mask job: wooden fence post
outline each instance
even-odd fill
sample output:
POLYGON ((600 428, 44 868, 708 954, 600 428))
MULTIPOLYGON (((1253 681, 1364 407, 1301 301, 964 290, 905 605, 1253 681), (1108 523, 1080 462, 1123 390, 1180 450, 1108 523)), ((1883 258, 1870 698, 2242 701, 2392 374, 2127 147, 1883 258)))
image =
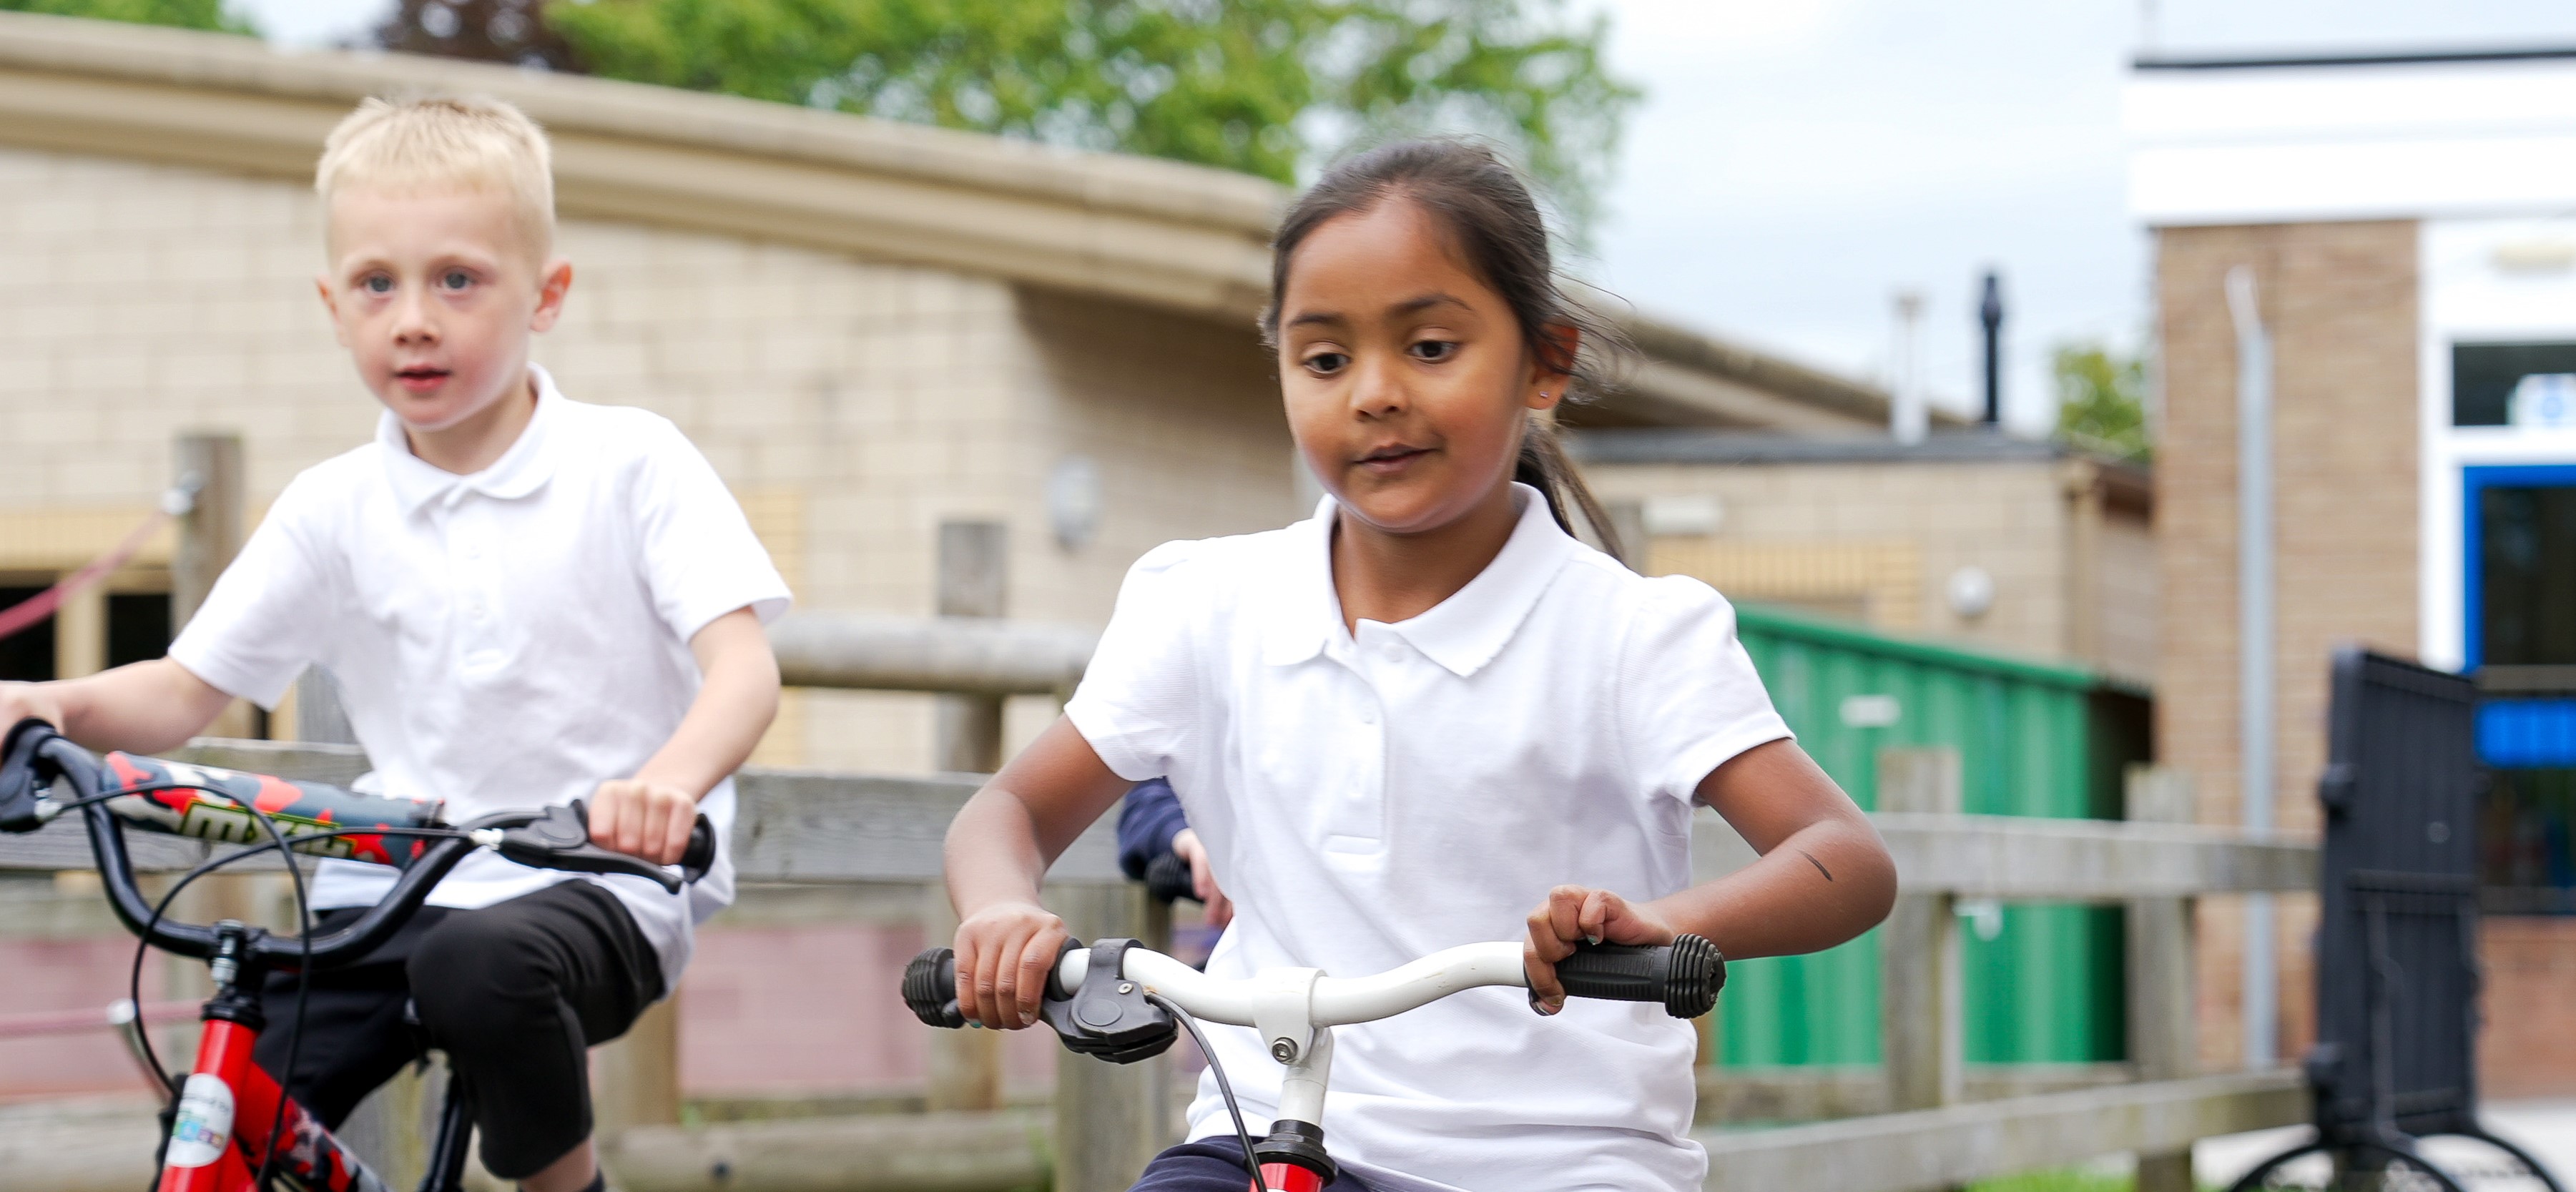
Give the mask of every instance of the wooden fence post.
MULTIPOLYGON (((1177 1138, 1171 1095, 1172 1066, 1168 1055, 1124 1066, 1068 1053, 1059 1053, 1053 1109, 1055 1124, 1054 1192, 1119 1192, 1131 1186, 1148 1161, 1177 1138)), ((1063 886, 1049 894, 1076 937, 1087 942, 1106 937, 1135 937, 1149 947, 1168 947, 1168 939, 1152 939, 1151 904, 1141 884, 1063 886)))
MULTIPOLYGON (((2185 898, 2133 899, 2125 906, 2129 1053, 2140 1080, 2175 1080, 2194 1075, 2197 1047, 2194 1019, 2195 987, 2192 901, 2185 898)), ((2126 818, 2132 822, 2189 823, 2195 819, 2192 787, 2185 771, 2133 765, 2127 772, 2125 786, 2126 818)), ((2139 1154, 2135 1175, 2137 1192, 2192 1192, 2196 1187, 2190 1148, 2177 1151, 2139 1154)))
MULTIPOLYGON (((1005 612, 1007 587, 1007 533, 1003 523, 986 521, 944 521, 938 526, 936 612, 943 617, 1000 618, 1005 612)), ((1000 1109, 1004 1102, 1000 1031, 970 1030, 934 1033, 929 1066, 928 1108, 934 1111, 1000 1109)), ((996 696, 946 694, 935 697, 934 767, 947 772, 991 774, 1001 765, 1004 700, 996 696)), ((927 945, 947 943, 958 925, 942 886, 927 887, 924 920, 927 945)))
MULTIPOLYGON (((1946 894, 1901 894, 1882 932, 1883 1059, 1892 1111, 1929 1109, 1960 1102, 1963 1079, 1960 954, 1954 899, 1946 894)), ((1878 794, 1880 811, 1956 815, 1961 807, 1961 767, 1955 748, 1883 749, 1878 756, 1878 794)))
MULTIPOLYGON (((222 432, 192 432, 179 435, 173 445, 173 482, 194 495, 188 511, 177 519, 177 536, 171 563, 171 629, 173 636, 191 619, 240 548, 245 534, 245 484, 242 441, 237 434, 222 432)), ((207 729, 208 735, 235 737, 257 736, 257 713, 249 705, 236 701, 207 729)))

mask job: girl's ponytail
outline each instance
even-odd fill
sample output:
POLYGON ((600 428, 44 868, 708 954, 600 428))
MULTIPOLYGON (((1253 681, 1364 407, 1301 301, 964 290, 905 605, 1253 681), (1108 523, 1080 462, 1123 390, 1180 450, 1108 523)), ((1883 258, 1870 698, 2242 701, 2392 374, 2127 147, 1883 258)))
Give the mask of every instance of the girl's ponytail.
MULTIPOLYGON (((1275 347, 1290 260, 1297 246, 1319 225, 1339 215, 1367 210, 1389 197, 1401 196, 1417 204, 1451 232, 1463 257, 1509 305, 1531 354, 1570 379, 1562 401, 1575 404, 1597 396, 1607 385, 1609 366, 1631 350, 1620 332, 1566 296, 1554 272, 1550 237, 1544 218, 1523 182, 1488 146, 1466 140, 1434 139, 1399 142, 1372 150, 1334 166, 1288 210, 1275 236, 1272 299, 1260 322, 1266 341, 1275 347), (1563 331, 1577 332, 1581 348, 1565 359, 1563 331)), ((1566 507, 1569 498, 1598 541, 1616 556, 1622 550, 1615 529, 1563 450, 1551 417, 1531 416, 1513 478, 1542 492, 1559 527, 1575 532, 1566 507)))
POLYGON ((1615 528, 1563 448, 1553 419, 1534 412, 1528 420, 1513 479, 1537 489, 1546 499, 1550 513, 1559 526, 1570 534, 1576 532, 1564 504, 1569 497, 1601 546, 1615 558, 1624 558, 1624 549, 1615 528))

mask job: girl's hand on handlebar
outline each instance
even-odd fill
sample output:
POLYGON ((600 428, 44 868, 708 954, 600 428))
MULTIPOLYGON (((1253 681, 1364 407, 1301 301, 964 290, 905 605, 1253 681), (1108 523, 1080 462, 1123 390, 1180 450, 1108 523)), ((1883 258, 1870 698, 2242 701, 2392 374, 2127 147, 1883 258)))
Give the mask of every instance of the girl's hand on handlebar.
POLYGON ((1552 889, 1544 902, 1528 916, 1528 935, 1523 954, 1534 1004, 1546 1015, 1561 1011, 1566 995, 1556 975, 1555 963, 1572 955, 1581 942, 1659 946, 1673 943, 1678 931, 1648 906, 1629 902, 1612 891, 1562 884, 1552 889))
POLYGON ((680 787, 638 779, 618 779, 600 783, 588 807, 588 830, 594 844, 660 865, 678 864, 686 850, 698 810, 696 798, 680 787))
POLYGON ((1014 901, 988 905, 962 920, 954 941, 958 1007, 967 1018, 990 1028, 1017 1029, 1034 1024, 1053 968, 1067 935, 1062 919, 1033 902, 1014 901))

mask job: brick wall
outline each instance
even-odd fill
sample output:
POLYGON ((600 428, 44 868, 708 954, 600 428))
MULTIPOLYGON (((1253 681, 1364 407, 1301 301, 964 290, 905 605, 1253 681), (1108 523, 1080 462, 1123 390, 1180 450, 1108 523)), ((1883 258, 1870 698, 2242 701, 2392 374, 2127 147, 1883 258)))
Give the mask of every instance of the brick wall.
MULTIPOLYGON (((2192 774, 2205 823, 2240 822, 2237 677, 2236 345, 2222 286, 2228 269, 2252 265, 2275 352, 2277 814, 2284 831, 2308 835, 2318 827, 2312 784, 2322 764, 2328 652, 2336 643, 2358 640, 2410 655, 2417 631, 2417 227, 2411 221, 2167 229, 2157 234, 2164 402, 2157 466, 2161 662, 2157 674, 2157 757, 2192 774)), ((2201 1040, 2204 1063, 2230 1068, 2241 1054, 2238 966, 2242 919, 2231 899, 2202 904, 2201 1040)), ((2285 899, 2281 924, 2283 1048, 2295 1057, 2312 1037, 2307 971, 2313 900, 2285 899)))
MULTIPOLYGON (((2055 460, 1989 462, 1712 465, 1680 464, 1590 464, 1585 474, 1604 501, 1641 500, 1651 496, 1712 495, 1723 505, 1722 523, 1714 537, 1678 551, 1657 543, 1658 557, 1808 547, 1828 555, 1838 548, 1902 546, 1912 561, 1903 609, 1869 609, 1870 620, 1879 626, 2037 658, 2070 657, 2069 505, 2055 460), (1950 610, 1945 587, 1950 574, 1970 564, 1984 569, 1995 579, 1996 599, 1984 617, 1965 619, 1950 610)), ((2107 663, 2122 673, 2146 675, 2153 655, 2154 575, 2133 563, 2146 527, 2133 512, 2114 510, 2105 519, 2099 584, 2107 663)), ((1874 572, 1870 585, 1855 584, 1851 604, 1867 609, 1860 586, 1880 586, 1874 572)), ((1729 595, 1760 600, 1765 592, 1740 590, 1729 595)))

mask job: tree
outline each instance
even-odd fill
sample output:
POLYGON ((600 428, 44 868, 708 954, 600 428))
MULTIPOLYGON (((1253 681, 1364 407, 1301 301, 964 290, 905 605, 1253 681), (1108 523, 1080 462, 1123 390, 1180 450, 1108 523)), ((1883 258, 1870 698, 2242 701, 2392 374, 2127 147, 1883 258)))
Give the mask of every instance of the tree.
POLYGON ((2146 369, 2143 357, 2120 357, 2100 344, 2062 346, 2053 353, 2052 369, 2059 401, 2057 437, 2075 446, 2123 460, 2142 462, 2151 457, 2152 445, 2145 416, 2146 369))
POLYGON ((1130 152, 1230 168, 1288 183, 1344 146, 1412 132, 1463 132, 1497 141, 1524 161, 1578 231, 1589 219, 1635 89, 1610 76, 1603 61, 1606 21, 1565 22, 1565 0, 546 0, 543 19, 588 69, 606 76, 988 132, 1075 147, 1130 152))
POLYGON ((223 0, 0 0, 0 10, 100 19, 243 34, 255 32, 247 22, 225 13, 223 0))
POLYGON ((556 70, 578 71, 581 65, 561 36, 548 27, 542 11, 544 0, 400 0, 395 10, 374 32, 376 43, 387 50, 543 67, 556 70))

